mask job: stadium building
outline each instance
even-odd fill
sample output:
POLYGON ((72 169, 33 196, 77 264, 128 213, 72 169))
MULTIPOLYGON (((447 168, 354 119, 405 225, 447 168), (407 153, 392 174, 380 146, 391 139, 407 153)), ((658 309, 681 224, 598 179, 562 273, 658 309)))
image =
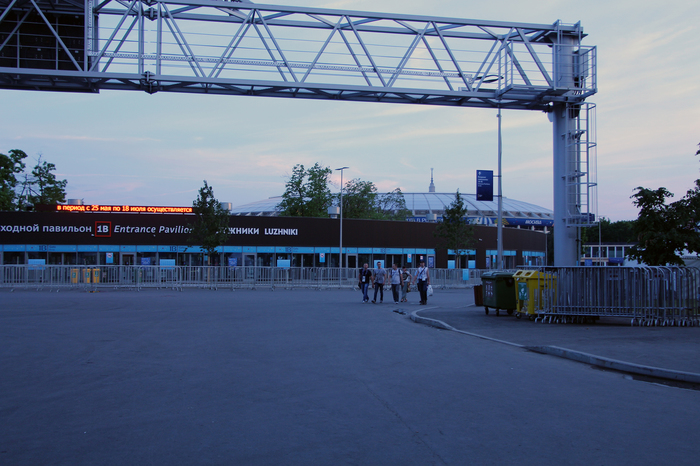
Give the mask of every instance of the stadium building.
MULTIPOLYGON (((194 220, 191 207, 130 206, 120 205, 85 205, 75 203, 50 207, 46 212, 0 212, 0 264, 125 265, 206 265, 209 259, 199 247, 188 245, 189 225, 194 220)), ((416 266, 423 259, 430 267, 487 269, 495 267, 497 255, 497 202, 477 201, 475 195, 463 194, 467 206, 469 221, 474 224, 474 247, 457 258, 453 251, 437 249, 434 231, 445 209, 454 200, 454 194, 429 192, 403 194, 412 216, 405 221, 390 221, 343 219, 342 266, 353 268, 378 261, 416 266)), ((340 266, 340 221, 336 218, 280 217, 276 208, 281 196, 236 207, 230 207, 230 238, 211 259, 212 264, 225 267, 248 266, 334 267, 340 266)), ((543 265, 546 260, 547 229, 552 225, 552 212, 528 203, 503 198, 504 232, 503 236, 504 264, 508 269, 520 265, 543 265)))

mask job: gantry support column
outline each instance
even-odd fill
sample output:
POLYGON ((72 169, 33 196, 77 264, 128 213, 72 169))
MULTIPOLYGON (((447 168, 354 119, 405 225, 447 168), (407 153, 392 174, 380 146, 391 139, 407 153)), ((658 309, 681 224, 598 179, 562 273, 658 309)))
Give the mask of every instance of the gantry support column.
MULTIPOLYGON (((559 267, 576 265, 579 257, 577 249, 577 222, 569 222, 570 216, 576 213, 570 211, 572 205, 581 204, 577 201, 578 191, 573 183, 568 182, 572 174, 572 168, 577 165, 576 151, 572 149, 572 140, 576 127, 576 115, 567 110, 567 103, 554 103, 552 116, 553 124, 553 191, 554 223, 553 235, 554 247, 554 265, 559 267)), ((554 73, 555 87, 564 88, 571 88, 575 86, 574 81, 575 70, 574 51, 578 45, 578 36, 562 34, 554 45, 555 63, 554 73)))

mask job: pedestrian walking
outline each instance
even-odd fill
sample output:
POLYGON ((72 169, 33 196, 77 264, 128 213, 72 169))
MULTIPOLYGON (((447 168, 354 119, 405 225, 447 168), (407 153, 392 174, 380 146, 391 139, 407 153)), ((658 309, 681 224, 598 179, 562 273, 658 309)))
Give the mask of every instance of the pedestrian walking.
POLYGON ((386 270, 382 268, 382 263, 377 261, 377 268, 374 273, 373 283, 374 289, 374 298, 371 303, 376 303, 377 293, 379 290, 380 294, 380 303, 383 303, 383 289, 386 277, 386 270))
POLYGON ((403 264, 401 272, 402 284, 401 302, 407 302, 407 295, 409 291, 411 285, 411 281, 412 277, 405 264, 404 266, 403 264))
POLYGON ((418 290, 419 290, 421 299, 420 304, 425 306, 427 303, 427 289, 430 283, 430 278, 428 269, 425 265, 425 261, 420 261, 420 266, 417 270, 414 279, 414 283, 417 282, 418 290))
POLYGON ((395 304, 399 304, 399 291, 403 283, 402 275, 396 263, 392 263, 392 268, 389 273, 392 290, 392 294, 395 304))
POLYGON ((359 283, 358 285, 363 294, 363 303, 367 303, 369 301, 368 292, 369 286, 372 279, 372 272, 368 267, 368 263, 365 263, 359 273, 359 283))

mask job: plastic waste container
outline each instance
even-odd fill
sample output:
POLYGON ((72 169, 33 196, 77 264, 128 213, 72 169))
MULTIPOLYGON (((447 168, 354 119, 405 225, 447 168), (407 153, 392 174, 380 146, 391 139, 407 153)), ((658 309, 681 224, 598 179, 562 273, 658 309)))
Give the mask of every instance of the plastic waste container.
POLYGON ((482 274, 483 298, 483 304, 485 308, 485 314, 489 315, 489 308, 494 308, 496 311, 496 315, 500 315, 500 310, 506 310, 510 316, 517 307, 515 283, 512 273, 506 272, 488 272, 482 274))
POLYGON ((544 291, 553 287, 556 292, 556 283, 551 274, 541 272, 534 270, 520 270, 514 275, 517 291, 517 302, 516 317, 520 318, 522 314, 528 314, 530 320, 535 320, 535 313, 544 309, 543 294, 544 291))

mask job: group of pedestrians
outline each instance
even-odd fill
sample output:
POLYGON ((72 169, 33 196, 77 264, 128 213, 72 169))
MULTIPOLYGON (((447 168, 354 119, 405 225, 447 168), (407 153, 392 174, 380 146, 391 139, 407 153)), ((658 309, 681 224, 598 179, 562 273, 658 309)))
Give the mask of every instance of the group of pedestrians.
POLYGON ((399 294, 401 294, 400 302, 408 302, 407 295, 411 286, 416 284, 420 295, 420 304, 423 305, 427 304, 427 290, 430 283, 429 269, 425 266, 425 262, 421 261, 420 266, 416 271, 413 277, 410 272, 404 264, 399 271, 399 269, 396 263, 392 264, 392 268, 389 270, 384 269, 381 262, 377 262, 377 268, 373 270, 369 269, 369 264, 365 263, 359 273, 359 287, 363 294, 363 303, 369 302, 369 292, 370 284, 374 290, 374 296, 371 302, 376 304, 377 300, 377 295, 379 292, 379 303, 383 303, 383 296, 384 286, 387 281, 391 284, 392 296, 395 304, 399 304, 399 294))

